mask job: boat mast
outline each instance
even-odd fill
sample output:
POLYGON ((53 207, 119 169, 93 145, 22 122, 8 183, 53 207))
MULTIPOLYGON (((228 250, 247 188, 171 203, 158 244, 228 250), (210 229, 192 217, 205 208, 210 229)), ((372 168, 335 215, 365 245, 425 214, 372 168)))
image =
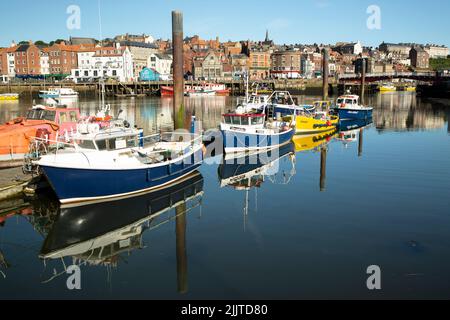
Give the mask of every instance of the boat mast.
POLYGON ((100 0, 98 0, 98 15, 99 21, 100 41, 100 57, 101 75, 100 80, 101 90, 100 94, 101 106, 100 106, 102 110, 104 109, 105 105, 105 93, 104 72, 104 68, 102 58, 103 50, 103 43, 102 26, 101 9, 101 5, 100 0))

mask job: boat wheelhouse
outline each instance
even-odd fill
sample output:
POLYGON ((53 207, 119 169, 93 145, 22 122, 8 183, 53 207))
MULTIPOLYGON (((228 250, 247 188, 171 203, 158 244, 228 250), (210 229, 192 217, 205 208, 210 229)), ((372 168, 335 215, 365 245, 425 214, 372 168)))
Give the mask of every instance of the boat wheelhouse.
POLYGON ((72 137, 72 143, 56 150, 54 154, 49 154, 34 162, 43 172, 62 204, 103 200, 132 195, 157 189, 184 177, 198 168, 203 160, 203 147, 200 136, 182 133, 166 133, 143 137, 143 130, 121 127, 112 127, 98 131, 96 125, 95 129, 80 129, 78 133, 72 137))
POLYGON ((77 124, 80 118, 79 110, 75 108, 63 108, 38 105, 33 107, 27 112, 26 116, 14 119, 0 126, 0 168, 21 166, 25 157, 29 150, 30 142, 36 138, 40 138, 46 146, 52 145, 50 141, 55 141, 75 132, 77 128, 77 124))
POLYGON ((264 113, 260 114, 251 113, 243 114, 224 114, 220 128, 223 134, 225 153, 247 152, 252 151, 275 148, 290 142, 295 132, 290 123, 282 121, 274 121, 270 119, 266 122, 264 113))

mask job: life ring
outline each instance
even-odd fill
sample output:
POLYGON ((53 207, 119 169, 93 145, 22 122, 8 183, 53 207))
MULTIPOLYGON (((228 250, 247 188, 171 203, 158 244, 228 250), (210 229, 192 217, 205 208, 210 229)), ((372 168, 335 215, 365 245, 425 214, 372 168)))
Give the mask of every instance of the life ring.
POLYGON ((345 108, 346 104, 344 103, 343 102, 340 106, 340 108, 345 108))

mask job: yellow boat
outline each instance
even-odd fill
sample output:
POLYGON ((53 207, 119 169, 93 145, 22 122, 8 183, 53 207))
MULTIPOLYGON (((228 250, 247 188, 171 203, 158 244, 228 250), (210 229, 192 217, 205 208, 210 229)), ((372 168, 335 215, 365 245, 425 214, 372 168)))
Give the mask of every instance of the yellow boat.
POLYGON ((379 91, 382 92, 393 92, 397 91, 397 88, 395 86, 391 85, 380 85, 379 87, 379 91))
POLYGON ((416 91, 416 87, 414 86, 407 86, 409 87, 405 87, 405 91, 410 92, 414 92, 416 91))
POLYGON ((4 101, 7 100, 5 101, 18 100, 19 98, 19 94, 0 94, 0 100, 4 101))
POLYGON ((337 134, 337 128, 329 132, 325 133, 308 135, 304 135, 294 136, 293 140, 295 147, 295 152, 303 152, 317 149, 322 146, 329 143, 337 134))
POLYGON ((296 128, 296 134, 311 134, 331 131, 336 129, 339 122, 339 117, 330 115, 326 112, 320 112, 318 111, 311 115, 302 115, 296 116, 295 124, 296 128))

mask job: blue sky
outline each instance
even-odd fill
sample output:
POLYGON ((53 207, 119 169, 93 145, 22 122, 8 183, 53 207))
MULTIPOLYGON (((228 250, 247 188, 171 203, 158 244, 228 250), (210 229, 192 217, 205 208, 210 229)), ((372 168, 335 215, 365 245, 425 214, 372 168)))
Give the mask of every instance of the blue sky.
MULTIPOLYGON (((214 38, 218 35, 221 40, 263 40, 267 28, 271 37, 277 44, 290 43, 334 43, 338 41, 353 41, 360 40, 366 45, 376 46, 383 41, 390 42, 405 42, 434 43, 450 45, 450 1, 436 0, 421 1, 417 0, 288 0, 230 0, 224 1, 208 0, 101 0, 102 16, 102 28, 104 37, 110 37, 124 33, 147 33, 156 37, 169 38, 171 34, 171 11, 175 9, 184 11, 185 35, 197 34, 204 38, 214 38), (378 5, 381 10, 381 30, 369 30, 366 23, 369 16, 366 11, 370 5, 378 5)), ((8 2, 7 14, 3 14, 0 20, 0 46, 8 46, 12 40, 42 40, 46 41, 73 36, 100 37, 97 0, 41 0, 37 1, 25 0, 20 2, 12 1, 8 2), (81 30, 67 30, 66 23, 69 16, 66 12, 68 5, 78 5, 81 10, 81 30)))

